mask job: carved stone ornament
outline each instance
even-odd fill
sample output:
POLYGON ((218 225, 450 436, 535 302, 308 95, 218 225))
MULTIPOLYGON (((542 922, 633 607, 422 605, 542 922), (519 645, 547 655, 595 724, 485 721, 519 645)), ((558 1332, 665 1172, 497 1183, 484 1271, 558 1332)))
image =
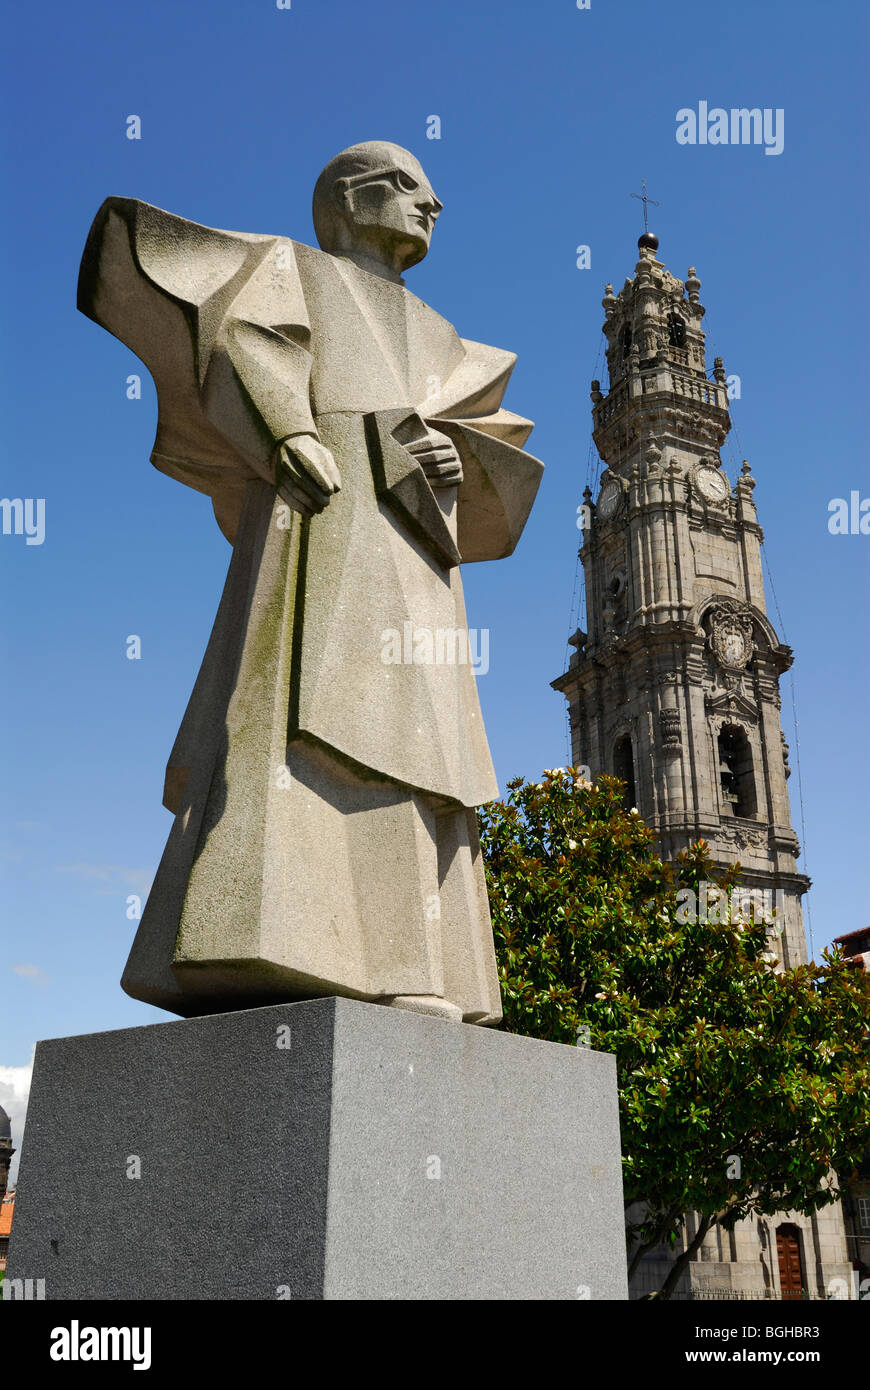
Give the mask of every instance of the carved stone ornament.
POLYGON ((724 827, 717 832, 717 839, 731 843, 741 850, 751 849, 760 850, 766 847, 768 840, 767 832, 762 829, 754 830, 741 826, 736 827, 724 827))
POLYGON ((659 714, 660 736, 661 745, 665 749, 679 749, 681 745, 681 725, 680 714, 678 709, 662 709, 659 714))
POLYGON ((705 695, 705 707, 708 713, 718 720, 718 728, 723 723, 731 723, 737 715, 741 722, 758 723, 758 711, 756 705, 740 691, 734 692, 718 690, 705 695))
POLYGON ((752 657, 754 649, 752 620, 748 613, 721 607, 712 609, 711 621, 710 646, 719 663, 727 669, 742 670, 747 666, 752 657))
POLYGON ((646 451, 645 457, 647 466, 646 472, 648 478, 656 478, 661 476, 663 471, 661 463, 662 455, 662 451, 653 440, 649 445, 646 451))

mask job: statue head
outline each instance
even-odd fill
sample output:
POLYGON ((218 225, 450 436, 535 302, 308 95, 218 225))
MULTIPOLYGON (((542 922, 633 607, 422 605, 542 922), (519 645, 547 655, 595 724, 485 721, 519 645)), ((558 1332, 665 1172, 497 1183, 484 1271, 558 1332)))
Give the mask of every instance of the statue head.
POLYGON ((344 255, 397 280, 403 271, 423 259, 428 250, 434 224, 442 209, 417 159, 405 149, 389 142, 372 141, 348 147, 329 162, 320 175, 314 190, 313 215, 316 235, 321 249, 335 255, 344 255))

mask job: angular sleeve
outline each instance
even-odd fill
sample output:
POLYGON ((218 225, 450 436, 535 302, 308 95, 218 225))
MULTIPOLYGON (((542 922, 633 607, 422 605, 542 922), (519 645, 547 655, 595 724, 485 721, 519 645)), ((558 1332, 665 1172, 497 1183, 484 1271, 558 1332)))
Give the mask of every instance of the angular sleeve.
POLYGON ((216 511, 251 478, 260 477, 272 482, 275 445, 289 434, 316 433, 309 400, 310 325, 291 240, 221 231, 196 224, 134 199, 108 198, 98 212, 86 243, 79 279, 78 308, 124 342, 150 370, 157 390, 159 419, 152 460, 159 469, 214 498, 216 511))
POLYGON ((501 408, 501 401, 517 358, 512 353, 462 338, 464 358, 446 380, 438 396, 427 400, 424 408, 427 421, 451 438, 462 462, 463 476, 457 496, 457 544, 463 563, 498 559, 510 555, 518 543, 535 498, 543 471, 543 464, 522 448, 532 430, 532 422, 501 408))

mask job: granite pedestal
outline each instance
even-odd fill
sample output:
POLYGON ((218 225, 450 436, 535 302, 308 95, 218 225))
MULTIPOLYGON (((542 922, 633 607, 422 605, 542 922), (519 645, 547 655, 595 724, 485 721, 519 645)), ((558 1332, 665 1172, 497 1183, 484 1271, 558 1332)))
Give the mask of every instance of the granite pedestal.
POLYGON ((44 1279, 46 1299, 624 1299, 627 1295, 615 1064, 614 1057, 342 998, 328 998, 42 1042, 37 1050, 22 1156, 7 1279, 44 1279))

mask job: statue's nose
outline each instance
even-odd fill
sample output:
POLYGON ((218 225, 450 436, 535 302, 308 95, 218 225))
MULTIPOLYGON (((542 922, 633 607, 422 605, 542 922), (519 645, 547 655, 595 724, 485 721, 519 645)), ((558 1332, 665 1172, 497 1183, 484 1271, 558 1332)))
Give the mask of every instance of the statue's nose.
POLYGON ((431 191, 428 192, 422 192, 420 197, 417 201, 416 205, 421 214, 426 215, 434 221, 438 216, 443 206, 431 191))

